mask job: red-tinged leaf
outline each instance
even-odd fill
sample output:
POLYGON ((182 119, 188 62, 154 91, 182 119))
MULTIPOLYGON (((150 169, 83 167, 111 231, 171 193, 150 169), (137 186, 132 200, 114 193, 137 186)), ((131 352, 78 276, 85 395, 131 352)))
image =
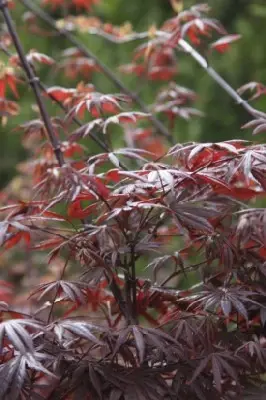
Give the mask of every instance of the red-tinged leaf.
POLYGON ((18 115, 20 110, 20 106, 15 102, 7 100, 4 98, 0 98, 0 115, 5 116, 14 116, 18 115))
POLYGON ((61 145, 61 151, 63 152, 64 156, 69 158, 74 156, 77 155, 83 155, 85 150, 85 147, 77 143, 63 142, 61 145))
POLYGON ((87 217, 92 214, 95 210, 97 206, 96 204, 93 204, 82 209, 80 200, 75 200, 68 208, 67 213, 69 217, 77 219, 83 219, 87 217))
POLYGON ((139 76, 143 75, 145 71, 145 67, 142 65, 132 64, 128 64, 119 67, 119 71, 126 74, 134 74, 138 76, 139 76))
POLYGON ((228 186, 226 182, 224 182, 221 180, 212 176, 208 175, 207 174, 198 172, 193 176, 199 178, 205 182, 211 184, 213 187, 215 191, 217 187, 218 188, 221 187, 230 192, 231 190, 229 186, 228 186))
POLYGON ((91 92, 80 98, 77 103, 70 111, 67 116, 67 118, 71 118, 75 114, 83 117, 85 110, 87 110, 93 117, 98 118, 104 113, 112 113, 114 114, 118 112, 122 109, 122 103, 127 103, 131 102, 131 98, 129 96, 118 94, 110 95, 106 95, 96 92, 91 92))
POLYGON ((227 51, 230 47, 231 43, 232 43, 240 39, 242 36, 238 34, 231 34, 233 35, 228 35, 224 36, 213 43, 211 44, 211 48, 216 50, 221 53, 223 53, 227 51))
POLYGON ((107 129, 111 123, 114 124, 121 124, 125 123, 127 124, 131 123, 135 123, 140 119, 147 118, 151 115, 146 113, 140 112, 124 112, 126 113, 121 113, 107 119, 106 120, 103 125, 103 133, 106 134, 107 130, 107 129))
POLYGON ((120 173, 119 169, 111 169, 113 170, 109 170, 106 174, 105 172, 105 178, 107 183, 111 181, 117 183, 121 181, 122 177, 120 173))
POLYGON ((210 36, 213 30, 214 31, 224 35, 227 33, 221 24, 216 20, 208 18, 199 18, 198 15, 195 19, 195 17, 191 20, 183 25, 181 31, 181 36, 183 37, 187 35, 192 42, 196 45, 199 45, 201 41, 199 36, 210 36))
POLYGON ((55 301, 61 298, 64 300, 71 301, 78 304, 86 304, 86 300, 85 291, 88 287, 88 284, 79 281, 75 282, 71 281, 57 280, 59 281, 47 282, 49 283, 40 284, 29 296, 32 297, 38 295, 38 300, 40 300, 48 295, 54 297, 56 294, 55 301))
POLYGON ((59 245, 63 242, 64 239, 60 237, 56 237, 56 238, 49 239, 41 242, 33 246, 32 245, 32 249, 39 250, 44 250, 53 248, 59 245))
POLYGON ((15 96, 17 98, 19 98, 19 95, 17 89, 17 83, 22 82, 22 81, 17 78, 13 75, 7 75, 6 79, 7 81, 7 83, 10 88, 12 92, 15 96))
POLYGON ((55 86, 47 89, 46 92, 47 94, 56 100, 61 102, 65 102, 67 100, 72 98, 76 91, 75 89, 64 88, 59 86, 55 86))
POLYGON ((103 119, 99 118, 90 122, 89 123, 84 125, 75 131, 70 135, 69 140, 70 143, 83 138, 89 135, 95 127, 98 127, 98 129, 102 127, 104 122, 103 119))
POLYGON ((221 186, 216 188, 216 193, 219 194, 227 195, 233 198, 240 200, 250 200, 255 197, 264 195, 264 192, 255 191, 255 190, 243 187, 238 187, 240 188, 234 187, 230 187, 230 190, 225 188, 221 186))
POLYGON ((212 160, 213 153, 211 149, 208 149, 208 145, 212 145, 210 144, 200 144, 192 149, 189 155, 187 162, 190 169, 193 168, 197 168, 204 165, 208 163, 212 160))
POLYGON ((22 239, 25 240, 26 244, 29 245, 31 237, 29 232, 23 232, 21 231, 13 234, 11 234, 11 237, 5 241, 4 246, 5 249, 10 249, 20 242, 22 239))
POLYGON ((167 81, 168 81, 174 77, 177 73, 178 72, 176 67, 168 67, 162 66, 164 67, 154 66, 156 67, 152 67, 148 72, 148 79, 152 80, 167 81))
POLYGON ((99 178, 94 178, 93 181, 96 187, 96 192, 97 194, 105 199, 107 199, 110 193, 110 191, 102 182, 99 178))
POLYGON ((27 58, 28 62, 32 63, 37 62, 42 64, 51 65, 55 63, 55 61, 50 57, 44 54, 36 52, 37 51, 31 50, 27 56, 27 58))
POLYGON ((139 128, 141 129, 133 129, 135 130, 131 133, 133 134, 136 141, 150 138, 151 137, 153 133, 153 129, 152 128, 148 129, 143 129, 139 128))
POLYGON ((251 173, 252 175, 261 186, 264 191, 266 191, 266 177, 265 170, 262 170, 258 168, 254 167, 251 169, 251 173))
POLYGON ((250 91, 255 92, 253 96, 249 99, 251 100, 255 99, 261 96, 262 95, 266 94, 266 86, 261 83, 252 81, 254 82, 250 82, 242 86, 238 89, 238 93, 241 95, 247 91, 250 91))

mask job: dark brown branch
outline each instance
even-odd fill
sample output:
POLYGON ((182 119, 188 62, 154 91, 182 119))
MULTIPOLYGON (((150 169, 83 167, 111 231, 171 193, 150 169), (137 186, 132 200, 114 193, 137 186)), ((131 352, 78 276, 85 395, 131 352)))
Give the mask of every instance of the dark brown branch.
MULTIPOLYGON (((52 125, 48 114, 46 110, 41 97, 40 88, 40 81, 35 75, 25 56, 20 40, 18 36, 7 6, 7 2, 4 0, 0 0, 0 10, 3 15, 14 44, 20 59, 23 68, 27 76, 29 82, 34 92, 39 108, 41 114, 51 143, 56 157, 60 166, 64 165, 64 159, 61 150, 59 142, 54 134, 52 125)), ((110 279, 107 275, 106 277, 108 282, 111 290, 115 298, 124 317, 128 320, 129 318, 123 297, 120 289, 114 279, 110 279)))
POLYGON ((136 269, 135 260, 136 262, 135 253, 135 249, 133 244, 131 247, 131 281, 132 301, 132 312, 136 325, 138 322, 137 303, 137 286, 136 269))
MULTIPOLYGON (((49 96, 49 98, 53 101, 66 113, 68 112, 68 109, 64 106, 62 102, 56 98, 53 94, 48 92, 46 87, 39 79, 38 83, 41 90, 49 96)), ((110 148, 101 140, 98 137, 95 133, 91 132, 89 136, 90 136, 93 141, 99 145, 103 150, 107 152, 111 152, 110 148)), ((0 44, 0 49, 9 57, 13 56, 12 55, 4 46, 0 44)), ((83 125, 81 121, 76 117, 71 118, 77 125, 81 127, 83 125)), ((125 170, 129 170, 128 169, 120 160, 120 167, 125 170)))
MULTIPOLYGON (((97 56, 93 53, 83 44, 74 36, 69 32, 63 29, 59 28, 51 17, 45 12, 28 0, 19 0, 25 7, 46 23, 54 30, 67 39, 75 46, 76 46, 83 55, 93 60, 97 64, 108 79, 122 92, 128 96, 140 107, 142 111, 146 113, 150 113, 150 111, 146 105, 139 97, 136 93, 131 92, 116 76, 104 63, 99 60, 97 56)), ((170 140, 172 140, 172 136, 168 130, 157 117, 151 114, 150 120, 154 126, 160 134, 166 137, 170 140)))
POLYGON ((7 0, 0 0, 0 10, 2 13, 10 35, 19 57, 22 66, 27 76, 30 85, 34 93, 42 118, 44 122, 49 139, 53 148, 54 153, 59 165, 61 166, 64 165, 64 160, 63 155, 61 151, 60 144, 56 137, 54 133, 52 124, 49 116, 46 110, 45 106, 41 97, 41 93, 39 87, 39 78, 36 76, 27 60, 21 43, 12 20, 7 4, 7 0))

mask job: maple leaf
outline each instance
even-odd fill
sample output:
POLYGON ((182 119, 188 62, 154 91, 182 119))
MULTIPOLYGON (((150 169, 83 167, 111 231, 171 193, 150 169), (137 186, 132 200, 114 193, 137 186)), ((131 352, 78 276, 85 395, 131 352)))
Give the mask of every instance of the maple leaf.
POLYGON ((71 117, 75 114, 82 117, 85 110, 89 111, 92 116, 96 118, 100 117, 104 113, 109 113, 113 114, 118 112, 122 107, 120 103, 127 103, 131 102, 131 98, 125 95, 118 94, 110 95, 105 95, 97 92, 93 92, 87 94, 77 102, 77 103, 70 111, 67 116, 67 118, 71 117))
MULTIPOLYGON (((17 84, 21 82, 22 82, 16 75, 16 70, 10 66, 6 66, 2 61, 0 64, 0 98, 5 98, 6 94, 6 90, 8 86, 17 99, 19 96, 17 89, 17 84)), ((10 104, 13 102, 9 102, 10 104)))
POLYGON ((0 340, 3 347, 4 341, 7 337, 14 347, 22 354, 29 352, 33 353, 34 349, 32 336, 28 332, 26 328, 30 329, 39 330, 43 331, 43 326, 38 322, 33 320, 27 319, 16 319, 12 320, 5 321, 0 323, 0 340))
POLYGON ((222 53, 226 52, 229 48, 231 44, 232 43, 240 39, 241 39, 241 35, 235 34, 231 34, 233 35, 226 35, 214 42, 210 45, 211 49, 214 49, 219 52, 222 53))
POLYGON ((252 81, 242 86, 237 90, 240 95, 244 94, 246 91, 250 91, 255 92, 253 96, 249 99, 251 100, 255 99, 261 96, 262 95, 266 94, 266 86, 259 82, 252 81))

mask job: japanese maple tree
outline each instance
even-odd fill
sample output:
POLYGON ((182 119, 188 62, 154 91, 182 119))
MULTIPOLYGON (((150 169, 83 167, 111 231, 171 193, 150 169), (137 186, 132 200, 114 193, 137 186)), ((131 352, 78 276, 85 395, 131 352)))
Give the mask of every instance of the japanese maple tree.
POLYGON ((266 198, 266 146, 262 143, 234 139, 216 143, 176 143, 174 132, 179 120, 204 117, 193 104, 199 94, 178 84, 178 58, 186 53, 206 71, 249 115, 249 121, 244 127, 258 134, 266 130, 266 115, 241 97, 248 91, 254 92, 250 100, 266 94, 265 86, 257 82, 245 83, 237 92, 211 67, 203 56, 208 51, 226 52, 242 36, 227 32, 220 22, 210 16, 207 4, 199 4, 183 11, 181 1, 172 1, 173 17, 157 29, 154 25, 145 32, 136 32, 128 24, 118 27, 77 13, 92 10, 97 0, 43 0, 37 5, 28 0, 18 0, 25 8, 29 34, 44 35, 51 29, 63 36, 70 45, 56 60, 38 51, 38 39, 34 43, 35 48, 26 53, 12 18, 15 2, 0 0, 0 8, 5 26, 0 36, 1 48, 7 60, 1 65, 0 86, 0 106, 2 121, 6 123, 20 113, 20 91, 31 86, 38 115, 34 120, 26 120, 16 128, 30 157, 17 168, 21 185, 18 191, 10 184, 1 193, 0 224, 1 258, 9 265, 7 273, 0 282, 0 359, 0 399, 50 399, 155 400, 262 399, 266 369, 266 211, 256 206, 256 200, 266 198), (90 35, 99 35, 116 44, 140 40, 128 64, 117 66, 121 73, 137 75, 148 85, 156 81, 160 88, 152 104, 145 104, 140 95, 130 91, 110 68, 77 39, 75 33, 85 29, 90 35), (103 74, 118 89, 113 93, 102 93, 94 86, 93 74, 103 74), (47 87, 38 76, 38 64, 54 69, 54 85, 47 87), (80 82, 63 88, 55 82, 59 72, 80 82), (64 10, 65 18, 55 22, 51 15, 58 8, 64 10), (100 150, 93 155, 90 149, 93 140, 100 150), (53 104, 53 113, 48 112, 48 102, 53 104), (122 146, 116 146, 120 134, 122 146))

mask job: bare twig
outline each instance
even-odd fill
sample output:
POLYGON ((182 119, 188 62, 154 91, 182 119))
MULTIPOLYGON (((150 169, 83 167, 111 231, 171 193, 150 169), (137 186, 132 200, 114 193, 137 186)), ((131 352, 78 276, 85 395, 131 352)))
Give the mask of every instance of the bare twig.
MULTIPOLYGON (((266 113, 257 110, 253 107, 239 95, 235 89, 220 75, 209 65, 207 60, 193 47, 184 39, 182 37, 177 44, 181 48, 193 58, 208 74, 222 89, 228 93, 231 98, 235 100, 237 104, 242 106, 248 113, 256 118, 261 117, 266 118, 266 113)), ((116 40, 110 35, 104 33, 97 29, 89 29, 87 33, 98 35, 105 38, 105 39, 115 43, 123 43, 122 41, 116 40)), ((128 42, 133 40, 140 39, 149 38, 149 32, 141 32, 141 33, 129 35, 125 38, 124 42, 128 42)), ((159 37, 164 37, 169 40, 172 35, 166 32, 158 30, 155 34, 159 37)))
MULTIPOLYGON (((59 142, 54 134, 52 125, 48 114, 46 110, 41 97, 40 88, 40 84, 39 80, 35 75, 25 56, 21 43, 12 20, 8 9, 6 0, 0 0, 0 10, 3 14, 4 18, 20 59, 23 68, 28 78, 30 84, 34 92, 39 108, 41 114, 51 142, 56 157, 60 166, 64 165, 64 159, 61 150, 59 142)), ((108 276, 107 278, 110 288, 114 295, 122 313, 128 321, 129 316, 125 307, 125 303, 121 291, 119 287, 113 277, 111 280, 108 276)), ((49 314, 49 320, 52 313, 53 306, 49 314)))
MULTIPOLYGON (((68 110, 61 101, 56 98, 53 94, 48 91, 46 86, 39 80, 38 83, 41 90, 53 101, 67 114, 68 110)), ((112 150, 100 139, 98 137, 94 132, 90 132, 89 136, 90 136, 93 141, 99 145, 102 149, 108 153, 112 150)), ((9 57, 13 56, 12 55, 11 52, 2 45, 0 45, 0 49, 9 57)), ((72 117, 72 119, 77 125, 81 127, 83 125, 81 121, 76 117, 72 117)), ((129 169, 120 161, 119 160, 120 167, 125 170, 129 169)))
MULTIPOLYGON (((19 0, 24 6, 61 35, 67 39, 75 46, 76 46, 83 55, 93 60, 97 64, 108 79, 122 92, 128 96, 140 107, 143 112, 148 113, 150 112, 148 108, 144 102, 140 98, 136 93, 130 91, 117 77, 104 63, 100 61, 96 55, 67 30, 59 28, 56 24, 54 20, 44 11, 35 5, 32 1, 26 0, 19 0)), ((163 124, 155 115, 151 115, 150 120, 159 133, 164 136, 171 140, 172 136, 165 126, 163 124)))
POLYGON ((39 78, 35 74, 27 60, 21 43, 12 20, 7 4, 7 0, 0 0, 0 10, 2 13, 10 35, 16 49, 21 62, 23 68, 27 76, 30 85, 35 95, 36 99, 42 118, 44 122, 49 139, 53 148, 54 153, 59 165, 61 166, 64 165, 64 158, 60 146, 60 144, 56 137, 54 133, 52 124, 42 99, 39 86, 39 78))
POLYGON ((253 108, 248 102, 242 99, 242 98, 233 87, 229 85, 227 81, 223 78, 210 66, 208 64, 207 60, 197 51, 186 41, 184 39, 180 39, 178 44, 186 53, 190 54, 193 58, 208 74, 218 85, 222 88, 235 100, 237 104, 241 105, 249 114, 255 117, 266 117, 266 114, 253 108))

